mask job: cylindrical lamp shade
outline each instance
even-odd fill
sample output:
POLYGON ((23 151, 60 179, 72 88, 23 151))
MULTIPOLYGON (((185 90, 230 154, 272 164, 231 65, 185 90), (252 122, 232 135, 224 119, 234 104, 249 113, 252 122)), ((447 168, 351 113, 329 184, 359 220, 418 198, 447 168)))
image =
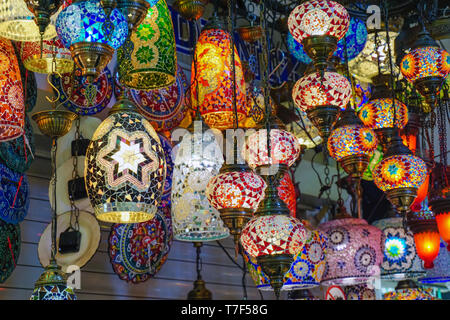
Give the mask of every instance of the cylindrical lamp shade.
POLYGON ((298 80, 293 89, 292 98, 297 107, 304 111, 316 108, 314 107, 329 105, 337 106, 342 110, 344 110, 351 97, 351 86, 348 80, 343 76, 335 72, 324 72, 324 80, 322 83, 320 73, 313 72, 313 73, 308 74, 298 80))
POLYGON ((394 99, 394 104, 391 98, 385 98, 383 99, 375 99, 370 101, 366 104, 362 106, 358 114, 360 118, 364 125, 373 129, 379 129, 390 128, 394 127, 394 108, 395 110, 395 126, 399 129, 403 129, 408 121, 408 110, 405 104, 404 104, 398 100, 394 99))
POLYGON ((0 142, 16 139, 24 133, 25 110, 22 81, 17 59, 11 40, 0 38, 0 142))
POLYGON ((297 41, 301 43, 302 40, 310 36, 321 36, 325 35, 332 36, 339 40, 344 37, 349 27, 350 19, 347 11, 344 6, 334 1, 322 0, 315 0, 311 1, 306 1, 295 8, 290 14, 288 20, 288 25, 289 31, 297 41))
POLYGON ((434 47, 421 47, 414 49, 406 55, 405 55, 400 64, 400 69, 402 73, 408 81, 413 83, 417 80, 429 77, 437 77, 445 79, 450 72, 450 56, 448 52, 442 49, 434 47))
POLYGON ((399 280, 414 278, 417 278, 424 274, 425 271, 422 266, 422 262, 417 253, 415 248, 414 237, 411 231, 406 231, 403 226, 403 219, 399 217, 393 217, 376 221, 372 224, 384 232, 383 260, 381 267, 381 276, 386 279, 399 280))
MULTIPOLYGON (((221 29, 208 29, 202 31, 196 45, 194 59, 191 70, 191 98, 194 109, 198 108, 204 120, 211 128, 224 129, 234 128, 235 123, 235 117, 233 101, 233 79, 231 61, 232 61, 231 44, 231 38, 229 33, 221 29)), ((235 47, 235 51, 236 95, 236 102, 238 122, 243 125, 246 115, 246 110, 245 83, 241 61, 235 47)))
POLYGON ((280 199, 284 201, 288 208, 289 208, 290 214, 292 217, 296 217, 296 212, 297 200, 295 188, 293 184, 292 180, 288 172, 286 172, 280 181, 278 186, 277 188, 280 199))
POLYGON ((140 90, 151 90, 168 87, 174 83, 177 70, 177 62, 174 31, 171 16, 167 4, 165 0, 159 0, 155 6, 149 9, 146 17, 131 35, 130 40, 131 41, 130 48, 122 47, 118 51, 119 75, 120 82, 127 87, 140 90))
POLYGON ((441 241, 440 246, 439 253, 437 257, 434 261, 434 267, 427 270, 425 276, 418 281, 425 284, 442 283, 450 282, 450 252, 446 248, 445 242, 441 241))
MULTIPOLYGON (((295 257, 290 269, 285 275, 284 284, 281 290, 292 290, 305 289, 319 286, 325 269, 326 252, 327 244, 327 239, 321 231, 311 230, 302 250, 295 257)), ((273 290, 270 284, 270 280, 257 263, 256 259, 245 252, 244 257, 250 274, 258 289, 263 290, 273 290)))
POLYGON ((266 215, 262 216, 255 216, 245 225, 241 233, 240 242, 244 250, 252 257, 257 257, 269 255, 296 255, 301 251, 304 246, 309 234, 307 230, 299 220, 285 215, 266 215))
POLYGON ((354 285, 367 282, 371 277, 376 277, 383 260, 382 245, 383 234, 381 230, 373 226, 368 225, 364 219, 344 218, 323 223, 317 228, 324 232, 328 240, 328 245, 325 272, 321 283, 326 286, 335 285, 354 285))
POLYGON ((59 38, 65 47, 69 48, 74 44, 81 42, 86 42, 106 44, 115 49, 119 48, 124 42, 128 34, 128 25, 126 19, 118 9, 112 10, 108 20, 115 26, 111 35, 109 30, 104 30, 106 14, 98 0, 87 0, 73 3, 63 10, 58 16, 56 22, 56 30, 59 38))
POLYGON ((426 178, 427 174, 427 170, 425 162, 421 158, 410 155, 395 155, 383 159, 375 168, 373 174, 375 184, 380 190, 385 191, 400 188, 414 188, 418 189, 422 185, 426 178))
POLYGON ((23 42, 21 48, 21 57, 25 67, 29 70, 34 72, 47 74, 55 72, 62 74, 67 73, 72 73, 74 66, 74 62, 71 55, 70 50, 64 47, 61 41, 57 37, 51 40, 44 40, 43 42, 42 53, 41 51, 40 42, 23 42), (55 62, 55 66, 53 66, 53 59, 55 62))
POLYGON ((29 186, 27 176, 24 174, 17 173, 4 165, 0 163, 0 175, 1 179, 0 188, 0 219, 8 223, 17 224, 23 221, 27 215, 30 201, 29 196, 29 186))
POLYGON ((291 133, 287 131, 278 129, 270 129, 270 148, 271 154, 270 158, 268 157, 267 138, 267 129, 260 129, 248 137, 242 152, 243 157, 247 162, 250 168, 254 169, 258 167, 269 165, 285 165, 289 167, 294 164, 300 154, 301 148, 295 136, 291 133))
POLYGON ((339 127, 333 130, 328 140, 328 149, 331 157, 338 161, 339 161, 346 157, 354 155, 367 155, 369 158, 374 152, 377 147, 378 139, 372 129, 359 125, 344 125, 346 126, 339 127))
POLYGON ((147 221, 153 217, 159 204, 164 187, 166 172, 165 154, 159 138, 152 126, 137 110, 129 100, 120 100, 113 108, 112 112, 102 123, 95 132, 86 154, 85 169, 85 179, 86 189, 97 218, 102 221, 118 223, 135 223, 147 221))

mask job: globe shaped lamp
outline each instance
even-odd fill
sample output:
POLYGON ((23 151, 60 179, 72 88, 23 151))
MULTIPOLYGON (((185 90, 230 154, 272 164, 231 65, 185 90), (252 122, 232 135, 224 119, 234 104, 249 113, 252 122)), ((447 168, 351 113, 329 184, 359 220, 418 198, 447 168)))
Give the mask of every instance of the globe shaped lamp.
POLYGON ((166 164, 164 150, 157 134, 151 125, 137 110, 136 106, 128 99, 122 98, 112 108, 109 115, 96 130, 88 147, 85 160, 85 184, 87 193, 97 219, 108 222, 117 223, 133 223, 144 222, 153 218, 159 204, 164 188, 166 176, 166 164))

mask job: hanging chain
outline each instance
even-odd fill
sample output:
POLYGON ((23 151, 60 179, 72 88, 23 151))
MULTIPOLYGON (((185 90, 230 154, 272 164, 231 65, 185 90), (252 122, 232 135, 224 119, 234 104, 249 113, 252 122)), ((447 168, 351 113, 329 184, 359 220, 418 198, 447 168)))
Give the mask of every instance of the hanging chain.
POLYGON ((201 274, 202 267, 201 250, 202 243, 200 242, 198 243, 194 243, 194 244, 196 247, 196 264, 197 280, 201 280, 202 279, 201 274))
POLYGON ((74 141, 76 142, 75 147, 74 154, 72 157, 73 164, 72 177, 73 182, 71 186, 71 192, 69 198, 71 209, 70 227, 75 230, 79 231, 79 209, 76 205, 73 197, 75 193, 75 181, 80 178, 78 171, 78 151, 80 137, 83 138, 80 134, 80 116, 75 121, 75 129, 76 127, 74 141), (72 225, 73 217, 75 217, 75 223, 72 225))
MULTIPOLYGON (((234 33, 234 19, 232 19, 232 14, 235 4, 235 0, 228 0, 228 18, 227 16, 228 31, 230 36, 231 58, 232 79, 233 87, 232 93, 233 102, 234 122, 234 126, 237 130, 239 125, 238 123, 237 104, 237 92, 236 85, 237 87, 236 78, 235 53, 234 46, 235 48, 234 33)), ((235 162, 238 159, 234 159, 235 162)))
MULTIPOLYGON (((325 177, 324 181, 326 186, 328 186, 328 187, 325 191, 327 198, 328 203, 331 203, 331 197, 330 199, 331 193, 331 183, 330 176, 329 161, 327 160, 325 164, 324 172, 325 176, 325 177)), ((325 154, 324 156, 326 156, 325 154)))
POLYGON ((53 189, 53 196, 52 229, 52 246, 51 244, 52 251, 51 256, 52 254, 52 259, 55 259, 57 251, 56 245, 57 229, 57 210, 56 187, 57 178, 56 167, 56 160, 57 142, 57 138, 53 138, 52 144, 51 155, 51 165, 52 175, 53 177, 50 183, 52 183, 53 189))

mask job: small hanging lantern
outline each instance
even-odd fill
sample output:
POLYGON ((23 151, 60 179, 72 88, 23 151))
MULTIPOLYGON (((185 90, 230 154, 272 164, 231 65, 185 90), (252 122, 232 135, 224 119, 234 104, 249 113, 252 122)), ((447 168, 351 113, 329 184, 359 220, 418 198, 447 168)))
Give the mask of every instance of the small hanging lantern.
POLYGON ((102 221, 118 223, 135 223, 148 221, 153 217, 160 202, 165 182, 166 170, 165 155, 159 138, 150 123, 138 113, 136 107, 130 100, 123 98, 114 105, 109 115, 96 130, 87 150, 85 162, 85 182, 88 195, 97 218, 102 221))
POLYGON ((40 34, 42 39, 47 28, 50 23, 50 17, 57 12, 63 1, 61 0, 42 0, 38 1, 30 0, 24 0, 28 8, 34 15, 34 20, 39 29, 40 34))
POLYGON ((395 291, 386 293, 383 296, 384 300, 437 300, 432 294, 432 288, 426 289, 421 288, 412 280, 402 280, 396 285, 395 291))
POLYGON ((208 3, 208 0, 175 0, 172 6, 182 17, 188 20, 193 21, 197 20, 203 16, 205 8, 208 3))
POLYGON ((418 279, 420 283, 427 284, 431 284, 446 283, 450 282, 450 252, 446 248, 446 243, 441 240, 440 245, 439 253, 437 257, 433 262, 434 263, 434 267, 430 269, 427 269, 426 273, 423 277, 418 279))
POLYGON ((174 29, 169 9, 165 0, 159 0, 155 6, 150 8, 144 20, 137 27, 136 31, 132 32, 125 46, 121 47, 117 53, 119 76, 120 83, 129 88, 148 91, 160 88, 165 88, 171 85, 175 82, 177 68, 177 64, 174 29))

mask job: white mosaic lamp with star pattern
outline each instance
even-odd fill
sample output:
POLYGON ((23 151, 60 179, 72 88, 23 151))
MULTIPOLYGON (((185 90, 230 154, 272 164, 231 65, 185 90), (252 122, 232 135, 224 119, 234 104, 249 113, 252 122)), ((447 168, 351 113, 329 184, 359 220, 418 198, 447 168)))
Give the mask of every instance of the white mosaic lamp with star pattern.
POLYGON ((113 107, 109 115, 100 125, 95 132, 87 151, 85 162, 85 181, 86 189, 97 219, 107 222, 116 223, 136 223, 148 221, 153 218, 159 204, 163 190, 166 176, 166 162, 163 148, 157 134, 151 125, 137 110, 135 105, 128 99, 122 97, 113 107))

